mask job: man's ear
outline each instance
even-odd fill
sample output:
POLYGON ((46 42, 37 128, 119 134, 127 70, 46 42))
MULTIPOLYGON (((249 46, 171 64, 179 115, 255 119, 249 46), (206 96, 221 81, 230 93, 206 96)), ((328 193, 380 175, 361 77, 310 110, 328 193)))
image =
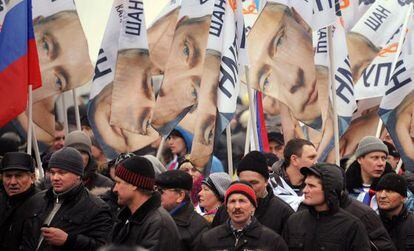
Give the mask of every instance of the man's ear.
POLYGON ((306 22, 294 8, 291 8, 292 14, 293 19, 307 32, 310 34, 308 35, 312 35, 312 30, 310 26, 306 22))

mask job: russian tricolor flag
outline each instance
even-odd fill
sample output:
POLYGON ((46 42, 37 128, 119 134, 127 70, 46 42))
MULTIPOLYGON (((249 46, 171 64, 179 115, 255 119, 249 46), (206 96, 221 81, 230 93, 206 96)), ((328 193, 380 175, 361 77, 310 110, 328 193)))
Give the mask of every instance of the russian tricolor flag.
POLYGON ((258 150, 264 152, 269 152, 269 145, 268 141, 267 132, 264 115, 264 112, 262 102, 262 93, 259 91, 255 91, 255 103, 257 127, 258 139, 259 143, 258 150))
POLYGON ((0 127, 4 125, 21 113, 26 109, 28 94, 28 86, 32 85, 33 90, 41 86, 41 78, 38 58, 33 28, 32 15, 32 9, 31 0, 17 0, 10 1, 6 7, 6 12, 3 24, 0 31, 0 127))

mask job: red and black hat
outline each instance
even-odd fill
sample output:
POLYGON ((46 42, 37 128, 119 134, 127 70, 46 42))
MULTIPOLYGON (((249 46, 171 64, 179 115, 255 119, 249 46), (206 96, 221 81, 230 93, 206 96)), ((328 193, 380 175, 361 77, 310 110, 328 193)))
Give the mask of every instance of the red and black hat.
POLYGON ((225 196, 225 205, 227 205, 228 199, 232 194, 242 194, 247 197, 252 204, 257 208, 257 198, 253 189, 249 183, 242 181, 236 181, 232 183, 227 190, 225 196))
POLYGON ((133 156, 123 161, 117 166, 115 171, 115 175, 121 179, 137 187, 152 191, 154 190, 155 178, 155 172, 151 162, 147 159, 141 156, 133 156))

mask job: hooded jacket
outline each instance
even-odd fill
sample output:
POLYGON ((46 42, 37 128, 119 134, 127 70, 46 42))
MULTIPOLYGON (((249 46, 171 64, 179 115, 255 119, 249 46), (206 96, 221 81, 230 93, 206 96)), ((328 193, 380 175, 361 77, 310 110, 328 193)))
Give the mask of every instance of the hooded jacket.
POLYGON ((315 164, 314 168, 319 174, 321 180, 325 198, 329 211, 317 212, 314 207, 310 207, 306 210, 301 210, 293 214, 288 220, 282 236, 288 244, 289 250, 304 250, 309 251, 313 250, 358 251, 371 251, 369 243, 368 236, 364 227, 360 220, 345 211, 339 207, 339 200, 343 185, 341 172, 335 165, 327 164, 315 164))

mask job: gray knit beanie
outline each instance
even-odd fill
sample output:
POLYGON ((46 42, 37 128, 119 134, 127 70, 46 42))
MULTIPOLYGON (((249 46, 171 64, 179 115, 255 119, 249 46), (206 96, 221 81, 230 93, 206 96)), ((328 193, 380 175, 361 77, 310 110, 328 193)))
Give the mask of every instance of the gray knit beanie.
POLYGON ((81 176, 83 176, 83 170, 84 172, 83 164, 83 160, 81 155, 79 151, 74 148, 70 147, 65 147, 61 149, 52 154, 48 165, 49 169, 52 168, 56 168, 64 170, 75 174, 81 176))
POLYGON ((221 201, 224 201, 224 198, 226 191, 230 185, 232 181, 231 177, 227 173, 223 172, 214 172, 216 173, 211 173, 208 177, 203 180, 202 183, 203 184, 207 185, 216 195, 221 201))
POLYGON ((78 130, 72 132, 67 135, 65 141, 64 146, 71 147, 75 148, 76 150, 85 152, 91 154, 91 150, 92 144, 90 137, 83 132, 78 130))
POLYGON ((373 136, 365 136, 359 143, 357 149, 355 153, 356 158, 358 158, 372 152, 377 152, 377 151, 386 153, 388 156, 388 149, 386 145, 379 139, 373 136))

